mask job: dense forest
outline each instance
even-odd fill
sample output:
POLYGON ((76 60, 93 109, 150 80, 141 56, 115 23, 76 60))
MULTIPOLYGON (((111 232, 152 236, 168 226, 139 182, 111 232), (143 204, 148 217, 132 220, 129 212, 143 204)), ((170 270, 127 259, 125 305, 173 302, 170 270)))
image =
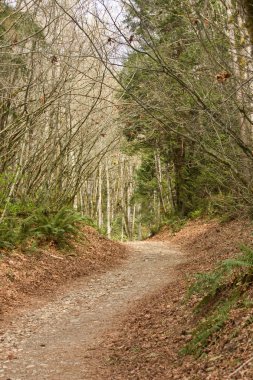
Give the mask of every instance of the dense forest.
POLYGON ((178 225, 183 219, 204 216, 218 216, 225 220, 244 215, 252 216, 253 184, 253 96, 252 98, 253 8, 251 1, 223 0, 173 0, 121 0, 32 0, 0 1, 0 47, 1 51, 0 98, 0 247, 12 247, 32 236, 51 236, 57 240, 62 231, 72 232, 73 223, 81 218, 96 226, 109 237, 123 240, 140 238, 156 231, 164 224, 178 225))
POLYGON ((84 379, 202 380, 237 379, 253 379, 253 62, 253 0, 0 0, 0 356, 0 378, 77 380, 84 379))

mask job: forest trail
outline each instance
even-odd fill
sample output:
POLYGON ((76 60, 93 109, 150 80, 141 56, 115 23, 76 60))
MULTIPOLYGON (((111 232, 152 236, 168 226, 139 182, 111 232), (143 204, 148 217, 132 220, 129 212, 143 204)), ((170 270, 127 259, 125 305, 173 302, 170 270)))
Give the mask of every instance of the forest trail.
POLYGON ((99 349, 109 332, 116 328, 120 328, 120 324, 129 307, 139 300, 175 279, 174 268, 185 259, 182 253, 168 243, 153 241, 127 243, 131 253, 128 259, 117 268, 102 274, 80 279, 72 285, 42 305, 25 310, 0 333, 0 379, 8 380, 56 380, 109 379, 106 374, 106 365, 99 360, 99 349))

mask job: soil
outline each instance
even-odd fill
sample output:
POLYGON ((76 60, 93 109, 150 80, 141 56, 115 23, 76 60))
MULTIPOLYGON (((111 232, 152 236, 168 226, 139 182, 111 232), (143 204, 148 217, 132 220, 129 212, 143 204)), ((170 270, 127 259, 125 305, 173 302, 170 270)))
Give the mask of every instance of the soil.
MULTIPOLYGON (((216 222, 199 221, 190 223, 174 236, 166 228, 149 241, 130 243, 123 246, 99 237, 91 229, 90 248, 79 245, 79 255, 62 257, 53 249, 43 253, 38 263, 23 258, 25 273, 16 267, 20 256, 5 258, 0 267, 8 281, 11 296, 3 297, 5 315, 0 334, 0 379, 21 380, 27 379, 38 380, 89 380, 140 380, 191 379, 196 380, 253 379, 253 316, 252 307, 238 307, 232 311, 224 328, 213 336, 201 357, 183 356, 179 352, 191 338, 193 329, 198 321, 192 311, 196 300, 185 302, 185 295, 195 273, 211 270, 221 260, 238 254, 241 242, 253 247, 251 222, 245 221, 234 221, 223 225, 216 222), (28 299, 29 303, 14 316, 13 311, 28 299), (16 308, 9 309, 13 298, 16 308), (14 278, 9 271, 13 265, 14 278), (15 265, 7 260, 14 261, 15 265)), ((249 299, 253 301, 253 288, 248 288, 249 299)))
POLYGON ((174 273, 174 267, 184 260, 183 256, 173 245, 169 246, 162 242, 155 242, 151 241, 127 244, 130 255, 118 267, 101 274, 94 274, 86 278, 81 278, 70 286, 63 289, 45 303, 25 310, 16 318, 12 319, 11 324, 5 325, 1 335, 0 358, 2 365, 0 372, 0 379, 9 379, 13 380, 30 379, 38 380, 45 379, 55 380, 110 379, 108 363, 101 359, 99 348, 106 344, 112 328, 122 329, 121 320, 134 302, 138 302, 146 296, 158 291, 164 284, 175 280, 174 273))
POLYGON ((1 252, 0 261, 0 327, 7 314, 9 318, 11 312, 17 313, 21 307, 35 301, 40 297, 45 297, 53 292, 61 286, 77 278, 100 272, 117 265, 128 256, 125 247, 121 244, 109 240, 103 236, 99 235, 97 231, 91 227, 86 226, 82 231, 81 240, 72 244, 72 246, 64 250, 59 250, 53 245, 49 245, 40 247, 35 250, 31 248, 24 251, 20 250, 1 252))
MULTIPOLYGON (((202 357, 184 356, 180 353, 185 344, 190 341, 194 329, 198 320, 193 312, 195 301, 185 302, 185 296, 195 274, 213 269, 220 260, 235 256, 240 251, 239 246, 243 243, 253 247, 252 229, 252 223, 247 221, 234 221, 223 225, 216 222, 199 221, 190 223, 174 236, 166 229, 152 239, 175 245, 186 253, 187 261, 175 268, 176 280, 155 294, 144 299, 130 310, 123 323, 123 328, 114 333, 104 350, 105 355, 111 358, 109 379, 120 380, 131 379, 156 380, 179 379, 208 380, 239 379, 248 380, 253 379, 253 312, 252 305, 248 308, 239 306, 231 312, 228 320, 224 328, 213 336, 203 353, 202 357)), ((253 286, 248 291, 249 300, 253 301, 253 286)))

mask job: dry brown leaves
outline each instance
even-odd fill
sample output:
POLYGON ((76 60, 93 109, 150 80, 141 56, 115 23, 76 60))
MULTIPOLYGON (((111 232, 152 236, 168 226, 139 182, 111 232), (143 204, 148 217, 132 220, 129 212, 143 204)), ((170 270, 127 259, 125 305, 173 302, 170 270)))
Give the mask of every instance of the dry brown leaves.
MULTIPOLYGON (((249 323, 253 317, 253 311, 244 307, 233 310, 224 329, 212 338, 202 357, 197 359, 190 356, 183 356, 179 354, 180 349, 191 339, 191 334, 196 322, 192 313, 193 302, 189 304, 184 302, 184 297, 192 277, 197 272, 207 271, 213 268, 218 261, 233 256, 239 252, 239 245, 243 243, 253 246, 252 234, 253 226, 249 221, 235 221, 222 225, 217 222, 198 221, 190 223, 173 237, 168 230, 164 230, 155 238, 164 241, 168 241, 181 247, 188 255, 188 262, 179 266, 177 270, 177 280, 155 295, 144 300, 131 310, 124 323, 121 331, 115 332, 113 338, 109 339, 105 354, 110 364, 111 378, 116 380, 137 379, 160 379, 209 379, 213 380, 230 379, 253 379, 253 324, 249 323)), ((253 298, 253 288, 248 295, 253 298)))
POLYGON ((39 296, 49 294, 60 285, 65 284, 69 281, 81 276, 85 276, 95 272, 103 271, 115 265, 126 256, 126 252, 125 247, 118 243, 111 241, 100 235, 92 227, 85 227, 83 231, 85 238, 78 243, 74 243, 74 249, 71 249, 67 252, 58 251, 54 246, 45 247, 29 254, 17 250, 10 253, 6 253, 0 261, 0 321, 3 320, 3 316, 17 309, 18 306, 23 306, 30 297, 34 295, 39 296))

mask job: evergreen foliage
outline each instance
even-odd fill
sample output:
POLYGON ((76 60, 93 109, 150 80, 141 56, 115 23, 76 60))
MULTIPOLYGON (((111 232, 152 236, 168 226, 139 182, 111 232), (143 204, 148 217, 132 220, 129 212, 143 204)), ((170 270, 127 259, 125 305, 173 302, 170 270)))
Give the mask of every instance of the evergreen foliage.
POLYGON ((194 4, 193 10, 187 1, 168 1, 158 0, 154 2, 140 0, 136 0, 127 6, 128 14, 126 21, 137 38, 140 45, 139 49, 131 53, 125 63, 120 78, 127 90, 123 94, 123 104, 121 109, 124 125, 124 134, 132 152, 139 154, 143 162, 150 161, 158 152, 161 163, 162 187, 157 180, 157 174, 148 162, 142 164, 141 173, 137 173, 137 194, 145 214, 145 199, 148 192, 142 194, 140 190, 143 186, 143 178, 147 177, 147 183, 152 184, 149 190, 149 200, 156 193, 160 199, 158 205, 161 225, 164 216, 168 221, 169 215, 177 215, 183 218, 205 215, 218 216, 225 220, 237 217, 240 213, 251 213, 252 194, 249 177, 243 167, 247 165, 252 169, 252 159, 246 158, 251 142, 250 138, 246 141, 242 139, 240 128, 240 114, 237 101, 225 102, 224 98, 229 98, 234 86, 234 80, 225 80, 217 76, 222 66, 229 79, 234 74, 231 53, 231 43, 228 33, 221 33, 219 28, 209 25, 210 20, 222 26, 226 18, 226 8, 214 0, 202 10, 201 2, 194 4), (165 185, 169 178, 169 188, 165 185), (153 177, 153 181, 148 178, 153 177))

